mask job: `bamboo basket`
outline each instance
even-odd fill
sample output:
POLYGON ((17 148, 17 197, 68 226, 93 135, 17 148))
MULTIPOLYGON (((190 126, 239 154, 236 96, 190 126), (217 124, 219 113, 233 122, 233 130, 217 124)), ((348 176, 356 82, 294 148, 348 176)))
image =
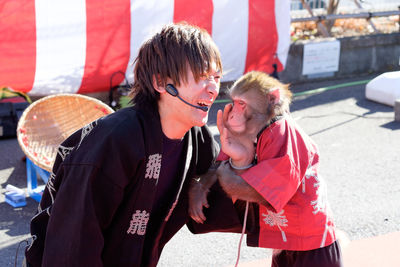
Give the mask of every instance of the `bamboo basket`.
POLYGON ((114 112, 112 108, 100 101, 94 98, 77 94, 58 94, 45 97, 36 101, 26 108, 18 123, 17 130, 17 137, 19 145, 28 158, 36 165, 45 170, 51 171, 56 155, 58 147, 66 138, 79 129, 91 122, 110 113, 114 112))

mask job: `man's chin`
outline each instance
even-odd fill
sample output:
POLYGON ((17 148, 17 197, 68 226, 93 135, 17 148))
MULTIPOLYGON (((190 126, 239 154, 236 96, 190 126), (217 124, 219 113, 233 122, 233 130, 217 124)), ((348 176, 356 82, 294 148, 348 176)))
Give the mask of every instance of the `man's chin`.
POLYGON ((196 124, 195 126, 201 127, 207 124, 208 120, 208 117, 202 120, 197 123, 196 124))
POLYGON ((202 122, 195 126, 197 126, 201 127, 207 124, 207 121, 203 122, 202 122))
POLYGON ((201 127, 207 124, 209 116, 208 117, 208 112, 205 116, 205 114, 202 114, 200 117, 199 114, 197 114, 194 116, 193 116, 191 121, 193 126, 196 126, 201 127))

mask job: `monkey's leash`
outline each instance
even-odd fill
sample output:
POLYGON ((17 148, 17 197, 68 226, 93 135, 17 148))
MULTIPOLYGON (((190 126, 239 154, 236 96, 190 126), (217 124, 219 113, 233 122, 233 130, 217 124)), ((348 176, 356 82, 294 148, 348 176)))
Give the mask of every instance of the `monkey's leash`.
POLYGON ((246 205, 244 218, 242 231, 239 243, 238 250, 238 254, 237 259, 235 265, 235 267, 237 267, 239 262, 240 257, 241 245, 245 231, 246 227, 248 211, 249 206, 249 202, 247 201, 246 200, 246 205))

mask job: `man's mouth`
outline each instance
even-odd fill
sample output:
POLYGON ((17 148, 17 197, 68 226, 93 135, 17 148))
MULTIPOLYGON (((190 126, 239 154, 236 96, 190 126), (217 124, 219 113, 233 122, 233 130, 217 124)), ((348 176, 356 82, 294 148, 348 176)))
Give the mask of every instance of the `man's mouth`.
POLYGON ((210 107, 211 105, 211 103, 209 102, 204 101, 200 101, 196 103, 198 104, 196 105, 203 107, 210 107))

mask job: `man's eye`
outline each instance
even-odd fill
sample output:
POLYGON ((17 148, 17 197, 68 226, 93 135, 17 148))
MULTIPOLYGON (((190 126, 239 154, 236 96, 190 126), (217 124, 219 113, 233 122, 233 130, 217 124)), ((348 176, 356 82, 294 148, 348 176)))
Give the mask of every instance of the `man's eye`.
POLYGON ((213 75, 204 74, 200 75, 201 79, 208 80, 217 80, 221 79, 221 75, 213 75))

